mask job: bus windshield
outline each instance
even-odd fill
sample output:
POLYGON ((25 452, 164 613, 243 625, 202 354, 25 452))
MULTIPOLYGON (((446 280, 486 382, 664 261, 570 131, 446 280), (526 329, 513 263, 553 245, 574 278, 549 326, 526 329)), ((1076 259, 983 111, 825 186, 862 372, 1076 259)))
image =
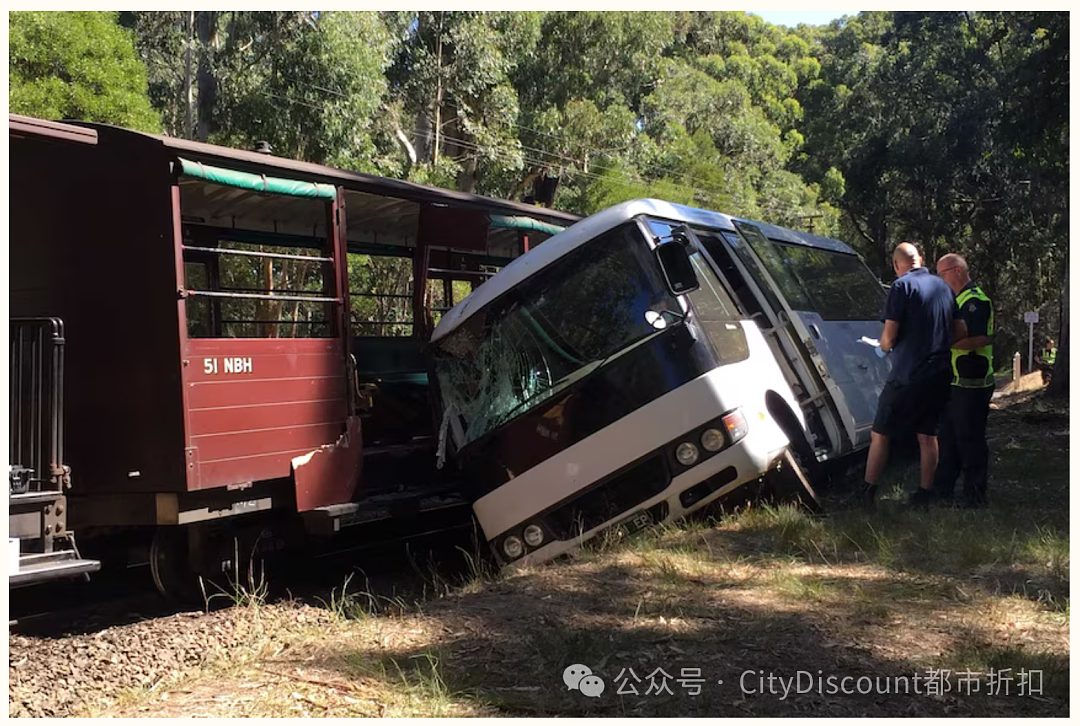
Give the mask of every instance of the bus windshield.
POLYGON ((444 417, 450 418, 450 430, 459 449, 536 406, 619 355, 661 331, 646 318, 646 311, 669 312, 680 318, 685 315, 678 301, 666 288, 657 262, 637 222, 628 222, 584 244, 528 278, 465 321, 461 326, 433 345, 433 361, 444 417))

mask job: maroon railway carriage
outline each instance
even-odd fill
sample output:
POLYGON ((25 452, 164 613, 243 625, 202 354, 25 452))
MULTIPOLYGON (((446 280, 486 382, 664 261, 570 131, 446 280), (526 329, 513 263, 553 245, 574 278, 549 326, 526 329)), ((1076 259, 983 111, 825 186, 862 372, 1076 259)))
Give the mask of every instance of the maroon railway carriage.
MULTIPOLYGON (((17 530, 25 551, 74 550, 58 537, 76 529, 84 546, 92 535, 138 528, 154 533, 149 560, 160 588, 172 570, 213 571, 233 549, 234 523, 250 524, 262 539, 269 521, 326 533, 367 517, 360 509, 373 488, 361 468, 417 478, 389 483, 422 489, 431 429, 429 411, 403 406, 394 385, 424 387, 426 372, 420 350, 440 309, 432 303, 432 280, 443 280, 443 307, 452 305, 454 280, 478 284, 494 268, 577 219, 558 212, 269 156, 99 125, 56 123, 10 115, 10 298, 13 336, 26 319, 57 318, 63 325, 63 463, 71 467, 70 483, 38 475, 28 494, 47 492, 40 511, 24 506, 17 530), (350 294, 380 297, 379 291, 349 291, 360 255, 411 258, 411 291, 396 295, 411 314, 392 323, 403 338, 381 334, 388 321, 359 319, 350 294), (425 462, 414 468, 398 465, 402 450, 425 462), (376 455, 386 453, 397 463, 380 466, 376 455)), ((47 565, 22 572, 21 580, 43 579, 64 569, 47 565)))

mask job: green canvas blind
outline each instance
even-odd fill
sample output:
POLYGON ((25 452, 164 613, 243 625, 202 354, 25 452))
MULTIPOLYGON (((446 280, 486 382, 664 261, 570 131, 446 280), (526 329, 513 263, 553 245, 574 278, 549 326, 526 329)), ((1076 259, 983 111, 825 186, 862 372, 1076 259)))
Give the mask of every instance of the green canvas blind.
POLYGON ((506 228, 541 232, 550 235, 555 235, 562 231, 564 227, 546 223, 531 218, 518 216, 509 216, 494 214, 490 214, 490 226, 497 228, 506 228))
POLYGON ((336 195, 336 188, 332 185, 288 179, 244 172, 209 165, 179 157, 182 175, 218 184, 260 192, 311 198, 333 199, 336 195))

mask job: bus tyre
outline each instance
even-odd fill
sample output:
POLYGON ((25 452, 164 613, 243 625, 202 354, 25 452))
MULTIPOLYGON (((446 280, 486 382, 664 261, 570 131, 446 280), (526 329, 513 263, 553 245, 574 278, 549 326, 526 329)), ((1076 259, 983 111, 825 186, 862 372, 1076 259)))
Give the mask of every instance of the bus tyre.
POLYGON ((819 499, 805 472, 796 459, 790 449, 786 449, 778 461, 778 466, 771 470, 766 476, 766 483, 777 502, 797 502, 811 511, 816 512, 821 511, 822 507, 819 499))

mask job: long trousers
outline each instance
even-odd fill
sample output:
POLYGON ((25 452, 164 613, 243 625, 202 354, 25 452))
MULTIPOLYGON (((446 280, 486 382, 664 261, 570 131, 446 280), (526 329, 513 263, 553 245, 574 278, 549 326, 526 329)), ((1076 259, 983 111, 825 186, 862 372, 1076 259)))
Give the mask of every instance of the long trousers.
POLYGON ((939 460, 934 479, 933 488, 938 497, 947 500, 952 498, 957 480, 962 471, 964 480, 963 487, 964 499, 970 502, 985 502, 986 496, 989 452, 986 437, 986 424, 993 387, 974 389, 953 386, 939 430, 939 460))

